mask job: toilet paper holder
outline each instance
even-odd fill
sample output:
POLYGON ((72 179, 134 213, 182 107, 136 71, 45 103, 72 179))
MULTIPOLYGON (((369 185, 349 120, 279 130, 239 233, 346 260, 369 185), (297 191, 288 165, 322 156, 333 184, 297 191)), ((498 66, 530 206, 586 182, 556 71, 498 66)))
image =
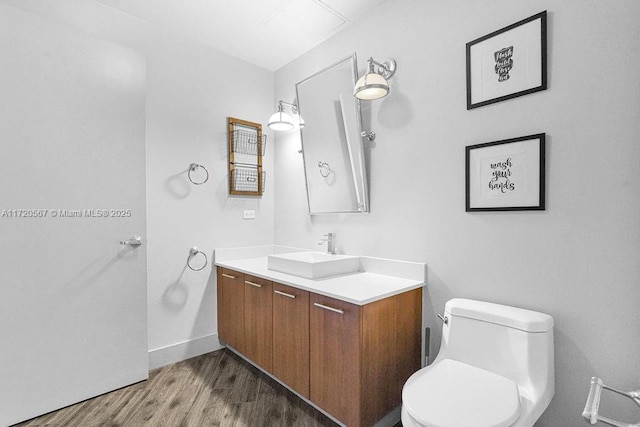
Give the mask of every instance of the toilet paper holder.
POLYGON ((635 402, 640 408, 640 390, 628 392, 621 391, 605 385, 601 379, 597 377, 591 377, 590 390, 582 416, 586 421, 593 425, 600 421, 601 422, 616 427, 640 427, 640 423, 632 424, 621 422, 602 416, 598 414, 601 393, 603 389, 609 390, 629 398, 635 402))

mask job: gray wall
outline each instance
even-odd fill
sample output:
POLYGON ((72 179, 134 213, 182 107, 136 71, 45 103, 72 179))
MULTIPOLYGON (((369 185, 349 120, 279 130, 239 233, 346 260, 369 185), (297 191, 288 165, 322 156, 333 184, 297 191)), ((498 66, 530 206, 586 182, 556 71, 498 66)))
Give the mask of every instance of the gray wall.
MULTIPOLYGON (((629 390, 639 388, 640 350, 640 163, 640 85, 639 80, 640 2, 635 0, 603 1, 568 0, 564 1, 463 0, 445 1, 397 0, 385 2, 364 19, 276 72, 276 99, 294 99, 294 83, 356 50, 363 73, 367 57, 394 57, 399 65, 388 98, 365 105, 364 122, 379 135, 369 147, 371 214, 308 217, 299 139, 295 132, 277 135, 276 166, 275 243, 312 248, 324 232, 337 231, 339 249, 346 253, 427 262, 426 325, 432 327, 432 355, 439 349, 440 325, 435 316, 451 297, 467 297, 539 310, 555 318, 556 395, 538 426, 579 426, 591 376, 601 376, 608 384, 629 390), (465 43, 541 11, 548 10, 548 52, 549 90, 467 112, 465 101, 465 43), (542 212, 464 213, 464 146, 536 133, 547 133, 547 209, 542 212)), ((602 411, 638 419, 632 402, 607 402, 602 411)))

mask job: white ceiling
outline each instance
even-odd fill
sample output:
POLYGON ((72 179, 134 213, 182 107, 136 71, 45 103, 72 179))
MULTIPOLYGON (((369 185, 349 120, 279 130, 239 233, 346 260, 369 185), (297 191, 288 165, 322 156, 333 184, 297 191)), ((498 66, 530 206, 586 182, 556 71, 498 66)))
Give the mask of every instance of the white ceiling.
POLYGON ((94 0, 120 10, 157 25, 170 29, 176 33, 257 65, 274 71, 281 67, 356 21, 369 10, 386 0, 178 0, 94 0))

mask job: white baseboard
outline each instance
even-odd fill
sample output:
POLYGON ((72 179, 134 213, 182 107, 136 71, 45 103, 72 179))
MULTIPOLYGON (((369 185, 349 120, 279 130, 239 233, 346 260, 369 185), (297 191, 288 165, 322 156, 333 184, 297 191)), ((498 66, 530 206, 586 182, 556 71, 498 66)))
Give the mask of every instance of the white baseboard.
POLYGON ((219 342, 217 333, 206 336, 190 340, 149 351, 149 370, 157 368, 184 360, 224 348, 219 342))

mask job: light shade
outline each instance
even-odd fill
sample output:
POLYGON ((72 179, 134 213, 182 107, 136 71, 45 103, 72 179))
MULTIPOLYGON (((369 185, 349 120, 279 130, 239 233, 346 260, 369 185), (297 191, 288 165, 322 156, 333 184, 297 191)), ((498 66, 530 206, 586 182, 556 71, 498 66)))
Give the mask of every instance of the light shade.
POLYGON ((359 99, 366 100, 373 100, 385 97, 389 92, 389 86, 387 80, 381 75, 374 72, 369 72, 358 80, 354 88, 354 96, 359 99))
POLYGON ((268 123, 268 127, 276 131, 285 131, 293 129, 294 125, 293 120, 290 115, 282 111, 278 111, 272 115, 269 119, 268 123))

